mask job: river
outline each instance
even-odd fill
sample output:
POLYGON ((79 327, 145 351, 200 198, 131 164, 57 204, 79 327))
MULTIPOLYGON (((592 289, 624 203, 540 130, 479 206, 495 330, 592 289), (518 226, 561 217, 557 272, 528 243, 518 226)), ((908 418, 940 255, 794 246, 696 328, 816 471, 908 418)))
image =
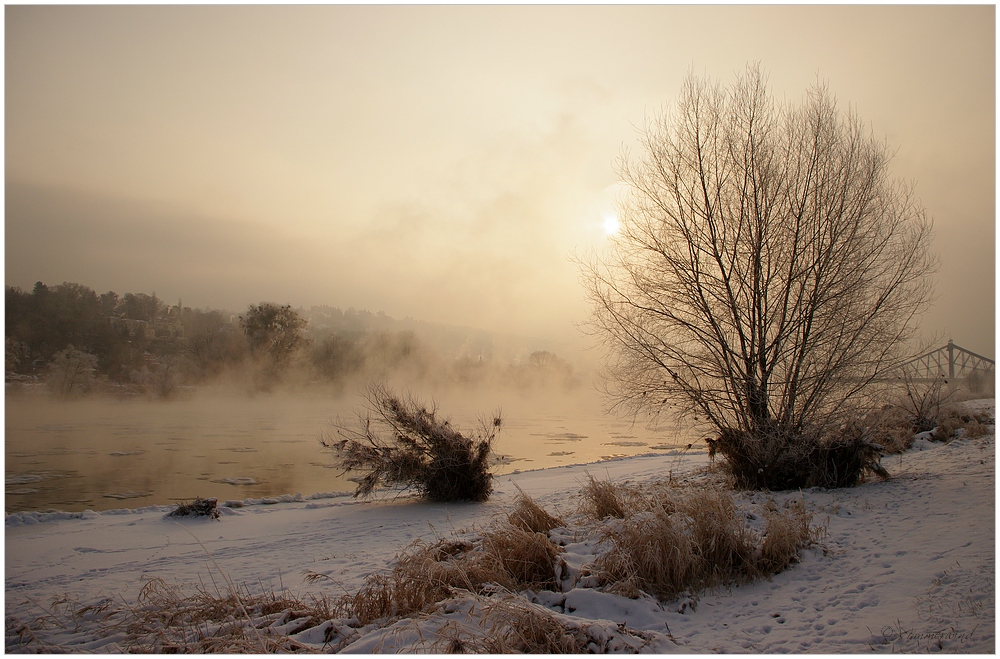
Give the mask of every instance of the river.
MULTIPOLYGON (((334 396, 314 391, 248 396, 203 390, 172 401, 91 399, 57 401, 42 393, 5 395, 5 512, 32 510, 95 511, 192 500, 196 497, 216 497, 221 501, 300 493, 351 492, 355 485, 334 466, 330 453, 319 444, 320 435, 331 432, 336 419, 352 424, 363 401, 354 395, 334 396)), ((678 449, 691 441, 691 431, 679 427, 652 429, 604 414, 599 396, 586 387, 569 393, 499 391, 471 393, 456 390, 436 393, 439 414, 464 431, 475 429, 477 417, 501 408, 505 426, 493 449, 505 458, 493 470, 498 473, 593 462, 616 457, 678 449)))

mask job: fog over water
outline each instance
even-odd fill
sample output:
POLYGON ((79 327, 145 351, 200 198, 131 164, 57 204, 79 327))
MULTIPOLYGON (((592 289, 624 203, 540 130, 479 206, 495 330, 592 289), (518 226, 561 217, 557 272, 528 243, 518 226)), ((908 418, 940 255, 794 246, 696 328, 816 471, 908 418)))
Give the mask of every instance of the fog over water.
MULTIPOLYGON (((221 501, 300 493, 353 492, 355 484, 345 478, 319 443, 320 434, 334 432, 333 423, 339 420, 353 426, 364 401, 357 395, 334 396, 322 391, 265 394, 249 397, 228 392, 204 392, 173 401, 89 399, 65 402, 41 395, 8 395, 6 401, 6 511, 35 510, 101 510, 194 500, 195 496, 216 497, 221 501)), ((440 414, 464 431, 476 430, 478 419, 500 408, 506 424, 494 448, 502 459, 493 470, 497 473, 592 462, 613 457, 684 448, 693 438, 685 427, 652 428, 604 415, 596 392, 583 388, 572 393, 495 391, 466 393, 456 389, 441 389, 434 399, 440 414)))

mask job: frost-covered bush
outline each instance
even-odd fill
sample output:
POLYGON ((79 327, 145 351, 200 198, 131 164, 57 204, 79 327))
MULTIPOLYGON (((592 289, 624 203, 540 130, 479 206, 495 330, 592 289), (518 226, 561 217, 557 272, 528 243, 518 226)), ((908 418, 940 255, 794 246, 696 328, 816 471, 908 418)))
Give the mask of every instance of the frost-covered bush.
POLYGON ((859 424, 848 424, 841 428, 790 433, 774 430, 743 431, 727 429, 720 434, 717 446, 725 461, 725 466, 738 487, 751 489, 782 490, 812 487, 850 487, 862 482, 873 473, 885 478, 889 475, 880 464, 883 448, 872 441, 872 432, 859 424))
POLYGON ((940 424, 946 414, 946 405, 955 392, 947 387, 948 382, 944 377, 939 376, 928 381, 922 381, 909 371, 904 371, 903 381, 904 389, 897 404, 908 416, 913 434, 932 430, 940 424))
POLYGON ((486 501, 492 491, 492 475, 490 468, 492 445, 503 424, 498 412, 490 421, 483 421, 480 432, 466 436, 447 421, 437 418, 435 409, 429 409, 414 399, 400 397, 382 385, 372 385, 367 392, 367 410, 360 415, 357 429, 337 423, 334 435, 327 435, 321 440, 324 446, 332 450, 337 464, 346 471, 364 472, 354 496, 368 497, 380 486, 411 487, 433 501, 486 501))
POLYGON ((87 393, 94 384, 97 361, 97 357, 70 346, 56 355, 49 367, 49 375, 48 384, 53 394, 59 398, 69 398, 87 393))

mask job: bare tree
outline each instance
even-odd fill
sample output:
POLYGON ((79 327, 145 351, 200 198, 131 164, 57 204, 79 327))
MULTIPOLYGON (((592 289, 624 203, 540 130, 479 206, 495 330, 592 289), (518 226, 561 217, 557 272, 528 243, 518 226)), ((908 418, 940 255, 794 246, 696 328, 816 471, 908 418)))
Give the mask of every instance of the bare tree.
POLYGON ((728 88, 690 75, 673 112, 664 113, 646 124, 639 158, 624 152, 618 167, 629 192, 619 200, 620 229, 605 254, 582 264, 594 308, 591 327, 606 345, 608 390, 619 410, 693 412, 718 430, 792 437, 843 417, 879 377, 900 364, 932 292, 931 224, 910 186, 890 178, 890 149, 872 136, 854 112, 841 113, 825 85, 812 87, 799 107, 774 103, 761 70, 753 65, 728 88))

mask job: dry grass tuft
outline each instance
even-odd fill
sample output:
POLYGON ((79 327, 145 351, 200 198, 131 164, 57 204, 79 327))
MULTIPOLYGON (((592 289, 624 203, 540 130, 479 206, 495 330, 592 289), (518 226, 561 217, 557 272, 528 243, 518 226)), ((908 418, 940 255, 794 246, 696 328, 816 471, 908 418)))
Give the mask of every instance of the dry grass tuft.
POLYGON ((356 618, 362 625, 378 620, 404 617, 427 609, 437 603, 454 596, 460 590, 479 594, 497 591, 517 592, 522 590, 551 588, 557 585, 555 563, 559 550, 545 534, 522 529, 502 520, 486 531, 476 543, 443 541, 430 545, 417 541, 401 554, 390 571, 371 575, 359 591, 340 600, 336 609, 341 616, 356 618))
POLYGON ((483 622, 488 631, 485 637, 465 650, 478 653, 495 654, 527 653, 544 654, 586 654, 591 639, 579 628, 570 628, 560 622, 554 614, 544 608, 517 597, 506 597, 488 602, 483 622))
POLYGON ((362 587, 355 593, 342 597, 337 604, 337 611, 342 616, 356 619, 361 626, 373 621, 407 616, 425 609, 452 596, 454 591, 449 582, 453 576, 447 569, 440 568, 437 562, 429 559, 427 551, 413 551, 399 558, 395 567, 388 573, 377 573, 369 576, 362 587))
POLYGON ((466 552, 474 548, 474 545, 470 542, 462 540, 453 540, 449 541, 443 540, 434 545, 433 560, 439 562, 446 560, 446 559, 461 553, 466 552))
POLYGON ((514 593, 529 588, 534 590, 557 587, 555 560, 561 550, 543 533, 524 530, 509 524, 500 524, 483 534, 482 549, 478 556, 470 554, 470 558, 475 560, 487 570, 495 573, 500 577, 493 582, 514 593))
POLYGON ((246 588, 213 594, 203 588, 186 596, 159 578, 146 581, 138 596, 136 604, 113 616, 117 620, 107 623, 110 629, 125 634, 120 644, 127 652, 150 653, 263 653, 312 651, 306 646, 288 637, 333 618, 331 602, 324 598, 306 602, 297 598, 278 595, 272 592, 253 594, 246 588))
POLYGON ((963 436, 970 438, 986 435, 990 432, 976 416, 964 415, 952 411, 940 421, 931 436, 931 440, 947 442, 958 436, 958 430, 964 430, 963 436))
POLYGON ((684 519, 693 544, 696 570, 705 576, 706 585, 733 580, 729 576, 743 572, 750 580, 757 577, 754 558, 755 549, 753 534, 747 526, 742 512, 738 510, 731 493, 721 490, 689 488, 687 492, 679 491, 672 503, 680 515, 661 504, 660 509, 663 513, 684 519))
MULTIPOLYGON (((5 617, 6 653, 66 654, 76 651, 73 647, 51 642, 48 630, 72 630, 76 632, 83 625, 95 622, 103 626, 108 626, 108 621, 121 614, 114 599, 108 598, 100 598, 87 605, 64 596, 53 600, 49 606, 45 606, 39 602, 29 598, 34 610, 30 613, 11 614, 9 610, 5 617)), ((109 643, 114 643, 115 634, 108 634, 109 643)))
POLYGON ((606 590, 634 598, 645 592, 662 599, 673 599, 683 594, 721 585, 745 583, 778 572, 797 560, 799 550, 814 542, 810 526, 811 517, 802 505, 792 506, 784 512, 772 511, 765 513, 766 524, 762 531, 751 528, 729 491, 707 487, 682 487, 659 486, 646 495, 634 489, 630 493, 631 508, 625 519, 607 521, 601 538, 611 546, 592 566, 606 590))
POLYGON ((865 424, 870 430, 872 442, 880 446, 885 454, 898 454, 910 449, 913 444, 915 434, 911 416, 899 405, 887 405, 882 408, 871 413, 865 418, 865 424))
POLYGON ((812 543, 823 530, 821 529, 811 530, 810 525, 812 515, 808 513, 803 502, 798 499, 789 502, 786 512, 781 513, 776 510, 765 511, 766 526, 757 557, 757 570, 763 575, 777 574, 798 560, 798 550, 812 543))
POLYGON ((582 498, 581 505, 581 512, 587 516, 599 521, 610 517, 621 519, 627 515, 629 492, 624 486, 608 481, 600 481, 588 472, 587 476, 588 480, 584 485, 581 491, 582 498))
POLYGON ((560 518, 553 516, 543 509, 516 484, 518 493, 514 503, 514 509, 507 515, 507 521, 514 527, 528 532, 548 534, 553 528, 565 526, 565 522, 560 518))
POLYGON ((599 557, 594 565, 600 581, 607 591, 627 597, 640 597, 643 591, 666 600, 670 599, 687 590, 699 588, 702 584, 696 583, 692 569, 695 560, 693 543, 685 535, 684 525, 670 516, 649 513, 642 515, 636 515, 616 529, 608 531, 603 539, 611 544, 611 549, 599 557))
POLYGON ((964 426, 964 422, 956 415, 949 415, 941 420, 937 426, 933 430, 930 438, 934 441, 940 441, 944 442, 949 441, 953 438, 957 430, 964 426))
POLYGON ((530 602, 522 596, 506 595, 488 598, 476 598, 474 606, 484 612, 473 628, 462 626, 443 626, 436 634, 438 638, 428 649, 433 652, 476 654, 506 654, 521 653, 544 654, 600 654, 614 652, 638 652, 648 644, 649 635, 618 625, 612 632, 598 624, 593 625, 565 619, 542 606, 530 602))
POLYGON ((992 419, 986 414, 973 415, 962 413, 954 407, 933 406, 933 417, 925 410, 918 419, 915 412, 900 404, 885 407, 870 415, 865 422, 875 438, 874 442, 880 445, 888 455, 900 453, 911 448, 916 433, 932 430, 931 440, 946 442, 958 436, 960 430, 965 430, 962 436, 970 438, 979 437, 990 433, 986 425, 992 423, 992 419))
POLYGON ((965 431, 965 437, 970 438, 974 438, 983 436, 989 434, 988 428, 976 418, 973 418, 964 424, 965 431))
MULTIPOLYGON (((214 594, 203 588, 188 596, 160 579, 152 579, 143 586, 133 607, 117 608, 106 614, 107 629, 123 637, 122 650, 147 653, 184 652, 265 653, 315 651, 289 636, 332 620, 342 620, 348 629, 392 620, 431 610, 436 604, 460 594, 492 595, 557 587, 556 562, 560 549, 543 533, 528 529, 562 525, 562 521, 548 514, 524 494, 509 519, 497 519, 476 541, 442 540, 432 545, 417 541, 400 554, 391 570, 370 575, 358 592, 348 594, 333 602, 325 598, 308 602, 271 593, 255 594, 226 580, 227 591, 214 594)), ((528 642, 542 643, 550 634, 537 624, 496 635, 496 646, 529 647, 528 642)), ((21 625, 11 633, 18 634, 24 647, 42 648, 29 625, 21 625)), ((342 648, 349 637, 329 638, 325 641, 342 648)), ((565 644, 557 634, 545 647, 561 647, 565 644)), ((326 576, 311 572, 306 578, 310 583, 326 576)), ((57 625, 71 624, 60 620, 57 625)))

